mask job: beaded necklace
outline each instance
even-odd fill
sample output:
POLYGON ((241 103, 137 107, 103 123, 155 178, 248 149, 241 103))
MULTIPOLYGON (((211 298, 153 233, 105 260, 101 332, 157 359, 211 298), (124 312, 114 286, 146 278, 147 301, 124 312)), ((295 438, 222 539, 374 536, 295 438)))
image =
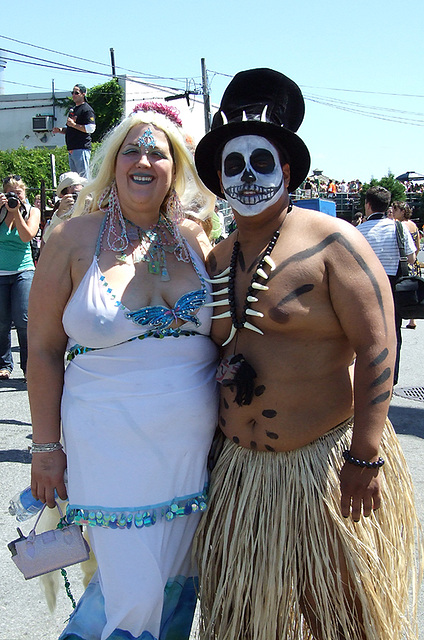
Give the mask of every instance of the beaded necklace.
MULTIPOLYGON (((270 256, 278 240, 282 226, 292 208, 291 202, 285 216, 279 228, 274 232, 254 273, 247 291, 242 313, 240 320, 237 316, 235 293, 235 283, 237 264, 240 248, 240 243, 237 239, 234 243, 229 267, 208 281, 213 284, 228 283, 228 286, 218 291, 212 292, 212 296, 226 296, 226 298, 205 305, 215 307, 228 305, 229 309, 223 313, 212 317, 213 320, 224 318, 231 318, 231 328, 229 336, 222 346, 228 345, 236 335, 238 330, 247 329, 263 335, 263 331, 247 320, 248 317, 263 317, 264 313, 251 309, 251 303, 258 302, 258 298, 252 293, 269 290, 268 286, 258 282, 259 279, 268 280, 268 275, 265 270, 265 264, 270 267, 271 272, 275 270, 276 266, 270 256)), ((233 353, 233 355, 223 358, 219 364, 217 374, 217 381, 224 386, 235 387, 236 393, 234 400, 239 406, 250 404, 253 398, 254 380, 257 374, 253 367, 247 362, 243 355, 233 353)))
POLYGON ((190 257, 177 225, 172 223, 161 210, 159 214, 158 222, 145 230, 129 220, 125 219, 122 213, 115 184, 112 184, 109 194, 109 200, 107 208, 102 208, 101 204, 105 194, 100 197, 99 208, 107 213, 101 239, 105 249, 117 253, 117 261, 126 262, 128 256, 126 252, 129 246, 133 247, 132 256, 134 264, 142 261, 147 262, 149 273, 161 275, 161 281, 169 281, 170 277, 168 272, 165 252, 173 253, 179 261, 190 262, 190 257))
POLYGON ((250 308, 250 304, 258 302, 258 298, 252 294, 261 291, 265 291, 269 289, 268 285, 261 284, 258 279, 267 280, 268 276, 264 268, 267 264, 272 272, 276 266, 270 256, 278 240, 282 226, 292 209, 292 204, 290 203, 285 216, 279 228, 274 233, 264 252, 263 256, 259 263, 257 268, 254 273, 247 291, 242 314, 240 321, 237 317, 235 297, 235 284, 237 261, 240 248, 240 243, 237 239, 234 243, 229 267, 209 280, 207 281, 213 284, 228 284, 228 286, 221 290, 212 292, 212 296, 218 296, 227 295, 225 299, 214 301, 207 306, 217 307, 227 305, 229 306, 229 310, 221 314, 212 317, 213 320, 221 319, 230 317, 232 321, 232 325, 228 339, 221 346, 225 346, 229 344, 236 334, 238 330, 245 328, 263 335, 262 331, 247 320, 247 316, 254 317, 263 317, 262 313, 250 308))
MULTIPOLYGON (((234 292, 237 260, 240 248, 240 243, 237 239, 234 244, 230 263, 228 295, 231 316, 233 327, 237 330, 245 327, 247 322, 247 315, 253 315, 259 317, 263 317, 262 313, 254 311, 250 309, 250 304, 259 300, 251 294, 258 290, 268 290, 267 286, 261 285, 256 281, 260 278, 268 280, 268 276, 263 268, 267 263, 273 272, 275 268, 275 264, 269 257, 272 252, 279 237, 280 231, 277 229, 274 233, 257 268, 252 277, 251 282, 248 288, 241 318, 238 321, 237 316, 235 296, 234 292)), ((264 333, 255 327, 254 330, 264 333)), ((250 326, 245 328, 251 328, 250 326)))

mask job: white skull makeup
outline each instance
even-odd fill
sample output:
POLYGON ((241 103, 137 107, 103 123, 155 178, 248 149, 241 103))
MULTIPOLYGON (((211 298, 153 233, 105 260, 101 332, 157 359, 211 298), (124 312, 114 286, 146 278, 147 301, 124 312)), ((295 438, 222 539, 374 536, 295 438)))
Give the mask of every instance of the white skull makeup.
POLYGON ((284 192, 285 187, 283 173, 278 152, 275 146, 264 137, 253 135, 247 135, 231 139, 225 146, 222 153, 221 178, 224 191, 228 203, 242 216, 248 217, 257 215, 276 202, 284 192))

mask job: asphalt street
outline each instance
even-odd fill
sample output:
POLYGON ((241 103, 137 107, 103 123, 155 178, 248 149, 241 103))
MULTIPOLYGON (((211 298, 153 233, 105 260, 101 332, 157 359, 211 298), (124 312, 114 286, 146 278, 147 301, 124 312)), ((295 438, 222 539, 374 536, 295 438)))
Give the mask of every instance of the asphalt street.
MULTIPOLYGON (((49 612, 38 578, 26 582, 10 558, 7 543, 16 538, 16 520, 7 512, 10 498, 29 484, 30 476, 30 456, 27 450, 30 443, 31 423, 26 387, 17 365, 10 380, 0 382, 0 565, 0 640, 56 640, 73 608, 61 583, 55 614, 49 612)), ((403 341, 399 382, 392 398, 389 415, 399 436, 414 481, 416 501, 420 519, 424 522, 424 373, 422 362, 424 358, 424 320, 418 320, 416 330, 402 329, 403 341)), ((83 591, 78 565, 68 569, 72 592, 77 600, 83 591)), ((420 640, 424 640, 424 593, 421 593, 419 602, 420 640)), ((29 531, 34 520, 29 520, 21 526, 25 534, 29 531)), ((15 337, 13 334, 15 362, 20 362, 15 337)))

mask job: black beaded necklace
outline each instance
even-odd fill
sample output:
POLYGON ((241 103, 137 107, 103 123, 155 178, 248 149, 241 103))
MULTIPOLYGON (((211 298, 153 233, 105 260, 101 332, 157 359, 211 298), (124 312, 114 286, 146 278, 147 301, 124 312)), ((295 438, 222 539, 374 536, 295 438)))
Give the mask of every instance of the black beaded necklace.
MULTIPOLYGON (((240 243, 237 239, 234 243, 230 264, 228 292, 228 296, 231 316, 233 326, 237 329, 243 328, 247 320, 247 311, 250 307, 252 294, 258 289, 257 284, 258 279, 263 277, 264 272, 263 268, 267 262, 266 258, 269 257, 273 250, 280 234, 280 230, 276 230, 273 235, 256 270, 253 275, 249 286, 247 292, 242 314, 239 321, 237 317, 235 294, 235 281, 237 262, 240 247, 240 243)), ((260 284, 261 290, 269 288, 260 284)))
POLYGON ((233 327, 237 330, 242 329, 247 324, 250 329, 252 325, 247 320, 247 315, 255 315, 262 317, 261 312, 253 312, 250 308, 251 302, 257 302, 257 298, 252 295, 259 290, 268 290, 267 286, 258 283, 258 279, 266 280, 268 277, 264 269, 265 264, 268 264, 272 270, 276 267, 270 257, 279 237, 281 228, 285 220, 292 209, 292 203, 290 202, 287 212, 279 228, 274 233, 253 275, 247 291, 242 314, 240 320, 237 317, 235 294, 235 282, 238 256, 240 248, 240 243, 237 239, 234 243, 230 262, 228 292, 228 298, 232 323, 233 327))

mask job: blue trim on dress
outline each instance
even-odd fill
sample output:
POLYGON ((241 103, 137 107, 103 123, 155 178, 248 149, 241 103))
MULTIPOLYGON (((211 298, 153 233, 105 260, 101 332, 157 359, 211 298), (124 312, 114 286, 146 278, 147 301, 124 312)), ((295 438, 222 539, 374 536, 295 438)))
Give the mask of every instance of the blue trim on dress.
POLYGON ((187 516, 198 511, 206 511, 208 498, 207 492, 208 488, 206 484, 201 494, 193 494, 188 496, 176 498, 168 502, 152 505, 136 507, 120 507, 85 506, 68 504, 66 511, 66 520, 71 524, 106 527, 114 529, 128 529, 132 527, 141 528, 154 525, 156 521, 165 518, 165 520, 170 521, 177 517, 187 516))

